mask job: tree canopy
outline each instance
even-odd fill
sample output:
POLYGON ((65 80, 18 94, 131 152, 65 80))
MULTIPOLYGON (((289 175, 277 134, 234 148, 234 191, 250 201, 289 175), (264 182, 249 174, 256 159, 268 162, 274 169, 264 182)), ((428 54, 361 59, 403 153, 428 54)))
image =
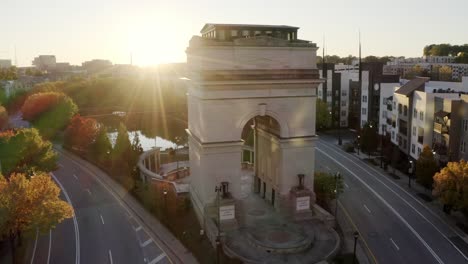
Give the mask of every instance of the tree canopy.
POLYGON ((49 141, 45 141, 39 134, 38 130, 29 128, 27 129, 11 130, 0 133, 0 150, 1 172, 7 176, 14 172, 21 173, 25 173, 29 176, 36 172, 41 171, 49 172, 56 168, 57 154, 52 150, 52 145, 49 141))
POLYGON ((437 172, 437 164, 434 158, 433 152, 429 146, 424 145, 423 149, 416 163, 416 177, 418 182, 426 188, 432 188, 434 174, 437 172))
POLYGON ((468 44, 458 45, 454 45, 443 43, 445 44, 432 44, 425 46, 423 50, 423 54, 426 56, 458 56, 460 52, 468 52, 468 44))
POLYGON ((330 127, 331 125, 332 120, 331 119, 331 115, 328 109, 327 103, 320 99, 317 99, 316 108, 316 126, 317 130, 320 130, 325 129, 330 127))
POLYGON ((439 172, 435 174, 433 178, 434 184, 433 194, 441 200, 443 204, 452 206, 456 209, 461 210, 468 217, 468 164, 465 160, 461 160, 458 162, 450 162, 439 172))
POLYGON ((18 174, 14 173, 7 179, 0 175, 0 236, 8 236, 11 244, 14 256, 15 240, 23 231, 37 229, 41 231, 47 231, 55 226, 64 220, 73 216, 73 208, 67 203, 59 198, 60 190, 47 173, 41 173, 29 179, 23 174, 18 174))
POLYGON ((376 125, 372 125, 371 123, 366 123, 363 128, 362 127, 361 134, 360 143, 362 151, 370 154, 372 152, 376 151, 378 144, 377 128, 376 125))
POLYGON ((0 105, 0 131, 5 128, 8 124, 8 115, 7 111, 4 107, 0 105))
POLYGON ((96 120, 92 118, 81 117, 80 115, 75 115, 71 120, 65 131, 64 136, 64 146, 71 148, 76 148, 84 151, 88 151, 90 146, 95 140, 98 134, 99 130, 99 126, 96 120))

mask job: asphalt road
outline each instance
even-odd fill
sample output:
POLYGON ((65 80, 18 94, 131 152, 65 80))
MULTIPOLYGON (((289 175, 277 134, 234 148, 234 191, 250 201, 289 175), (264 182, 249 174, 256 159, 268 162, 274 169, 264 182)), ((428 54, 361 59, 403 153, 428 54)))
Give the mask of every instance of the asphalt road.
POLYGON ((125 207, 119 199, 114 195, 86 169, 66 155, 59 153, 59 169, 51 174, 62 190, 62 198, 69 201, 73 205, 76 217, 72 219, 68 219, 59 225, 48 234, 39 235, 31 259, 31 263, 91 263, 133 263, 172 263, 165 252, 146 231, 132 211, 125 207))
POLYGON ((467 253, 465 249, 452 241, 460 240, 459 235, 464 236, 461 232, 453 228, 424 204, 422 200, 412 195, 393 182, 391 178, 363 161, 353 154, 346 153, 336 146, 336 139, 322 135, 316 145, 316 170, 334 173, 338 171, 343 177, 345 185, 344 190, 339 199, 343 209, 337 213, 348 215, 356 226, 369 250, 378 263, 436 263, 443 264, 468 263, 467 253))

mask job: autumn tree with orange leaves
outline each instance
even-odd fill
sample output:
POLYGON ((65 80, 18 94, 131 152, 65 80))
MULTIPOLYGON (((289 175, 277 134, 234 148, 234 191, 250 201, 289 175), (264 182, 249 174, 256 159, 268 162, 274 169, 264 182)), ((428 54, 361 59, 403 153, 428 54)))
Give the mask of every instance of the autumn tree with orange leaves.
POLYGON ((3 106, 0 105, 0 130, 5 129, 8 124, 8 114, 6 110, 3 106))
POLYGON ((37 230, 45 232, 54 227, 65 219, 72 217, 74 213, 72 206, 59 198, 60 190, 47 173, 41 173, 29 179, 23 174, 11 174, 8 180, 0 175, 0 236, 9 238, 13 259, 13 263, 15 263, 15 251, 17 244, 21 245, 21 236, 23 232, 30 230, 37 230))
POLYGON ((81 151, 88 151, 90 146, 95 140, 99 132, 99 125, 95 119, 91 118, 81 117, 79 114, 73 117, 65 131, 64 140, 64 145, 69 148, 74 148, 81 151))
POLYGON ((60 99, 65 96, 63 93, 53 92, 45 92, 43 93, 38 93, 30 95, 25 101, 21 109, 22 114, 24 119, 30 121, 34 120, 35 118, 59 103, 60 99))
POLYGON ((433 194, 438 197, 443 204, 452 208, 459 210, 463 213, 468 217, 468 162, 461 160, 458 162, 450 162, 439 172, 435 174, 434 179, 434 185, 433 194))

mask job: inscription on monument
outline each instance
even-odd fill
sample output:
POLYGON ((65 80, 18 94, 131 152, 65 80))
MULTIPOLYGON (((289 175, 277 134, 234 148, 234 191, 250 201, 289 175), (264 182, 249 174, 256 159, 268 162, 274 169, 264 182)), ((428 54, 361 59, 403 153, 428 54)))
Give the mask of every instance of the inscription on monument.
POLYGON ((234 205, 231 205, 227 206, 222 206, 219 208, 220 220, 231 220, 235 218, 235 207, 234 205))
POLYGON ((310 209, 310 196, 304 196, 302 197, 297 197, 296 200, 296 210, 306 210, 310 209))

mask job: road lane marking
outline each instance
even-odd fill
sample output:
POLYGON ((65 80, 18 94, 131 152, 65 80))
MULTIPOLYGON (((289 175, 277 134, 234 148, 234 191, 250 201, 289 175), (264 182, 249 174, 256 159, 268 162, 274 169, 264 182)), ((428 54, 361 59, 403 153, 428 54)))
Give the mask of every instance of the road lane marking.
POLYGON ((105 224, 104 221, 103 217, 104 216, 100 215, 101 221, 103 225, 105 224))
POLYGON ((34 246, 32 255, 31 260, 31 264, 33 264, 35 256, 36 248, 37 248, 37 244, 39 232, 38 228, 36 228, 36 236, 34 246))
POLYGON ((341 163, 319 148, 315 148, 320 152, 321 152, 346 170, 366 187, 371 192, 386 206, 390 209, 390 211, 394 213, 397 217, 417 238, 426 248, 430 253, 436 260, 438 263, 442 264, 444 263, 437 254, 428 244, 421 236, 393 207, 380 195, 373 189, 363 180, 348 168, 348 167, 341 163))
POLYGON ((348 188, 349 188, 348 184, 344 183, 345 187, 348 188))
MULTIPOLYGON (((130 212, 128 208, 124 204, 121 197, 119 196, 112 190, 107 185, 107 183, 104 183, 102 179, 93 172, 87 167, 76 161, 72 158, 70 158, 71 154, 66 153, 57 149, 56 148, 57 151, 62 153, 64 157, 68 159, 77 166, 88 173, 105 189, 111 194, 118 203, 131 218, 133 218, 133 216, 130 212)), ((159 244, 152 233, 148 232, 146 228, 144 226, 143 228, 148 235, 153 238, 154 243, 158 246, 158 248, 164 251, 163 247, 159 244)), ((158 237, 159 239, 165 246, 168 249, 173 253, 176 258, 178 258, 177 253, 168 245, 160 238, 158 237)), ((168 256, 167 257, 168 261, 172 264, 174 264, 173 263, 172 259, 168 256)), ((137 219, 135 218, 137 222, 137 223, 141 225, 141 222, 137 219)))
POLYGON ((77 180, 78 180, 78 176, 77 178, 76 174, 73 174, 73 177, 77 180))
POLYGON ((390 238, 390 240, 395 247, 399 252, 400 249, 399 248, 392 238, 390 238))
POLYGON ((141 248, 142 247, 146 247, 148 245, 152 242, 152 239, 149 239, 143 243, 140 243, 141 248))
POLYGON ((371 213, 371 210, 364 204, 363 203, 364 208, 370 213, 371 213))
POLYGON ((135 228, 136 233, 137 232, 141 230, 142 228, 142 226, 137 226, 139 227, 135 228))
MULTIPOLYGON (((372 167, 365 163, 364 164, 366 167, 381 175, 388 182, 392 184, 398 188, 424 208, 428 212, 435 217, 444 224, 457 235, 461 237, 465 236, 461 234, 451 226, 444 220, 430 209, 424 204, 403 188, 397 184, 390 180, 383 174, 372 167)), ((405 199, 397 193, 386 184, 376 177, 372 177, 379 182, 399 198, 412 209, 435 229, 460 253, 465 260, 468 260, 468 258, 448 237, 437 227, 430 221, 418 210, 405 199)), ((328 143, 322 142, 325 146, 344 158, 353 163, 362 170, 366 171, 369 175, 374 176, 368 173, 366 168, 364 168, 357 163, 352 160, 338 151, 332 146, 330 147, 328 143)), ((359 160, 357 161, 363 162, 359 158, 352 156, 353 158, 359 160)))
POLYGON ((108 250, 108 252, 110 264, 113 264, 113 260, 111 250, 108 250))
POLYGON ((58 167, 62 168, 65 167, 61 164, 63 163, 58 163, 58 167))
POLYGON ((50 262, 51 251, 52 235, 52 231, 53 230, 49 229, 49 244, 48 253, 47 264, 51 263, 50 262))
MULTIPOLYGON (((75 210, 74 210, 73 214, 73 218, 75 237, 75 262, 76 264, 80 264, 80 246, 79 231, 78 222, 77 222, 75 210)), ((74 209, 73 205, 71 201, 67 192, 63 186, 53 173, 51 171, 51 175, 57 183, 62 190, 66 199, 68 202, 72 207, 74 209)))
POLYGON ((89 193, 87 194, 92 195, 91 191, 88 189, 84 189, 89 193))
POLYGON ((165 257, 166 255, 167 254, 163 253, 161 254, 150 262, 149 264, 155 264, 157 263, 165 257))
POLYGON ((348 212, 344 207, 340 201, 338 201, 338 204, 339 206, 345 214, 346 217, 357 232, 359 233, 360 241, 363 241, 365 246, 367 250, 371 256, 375 264, 379 263, 378 262, 375 256, 368 245, 365 238, 360 231, 350 216, 348 212))

